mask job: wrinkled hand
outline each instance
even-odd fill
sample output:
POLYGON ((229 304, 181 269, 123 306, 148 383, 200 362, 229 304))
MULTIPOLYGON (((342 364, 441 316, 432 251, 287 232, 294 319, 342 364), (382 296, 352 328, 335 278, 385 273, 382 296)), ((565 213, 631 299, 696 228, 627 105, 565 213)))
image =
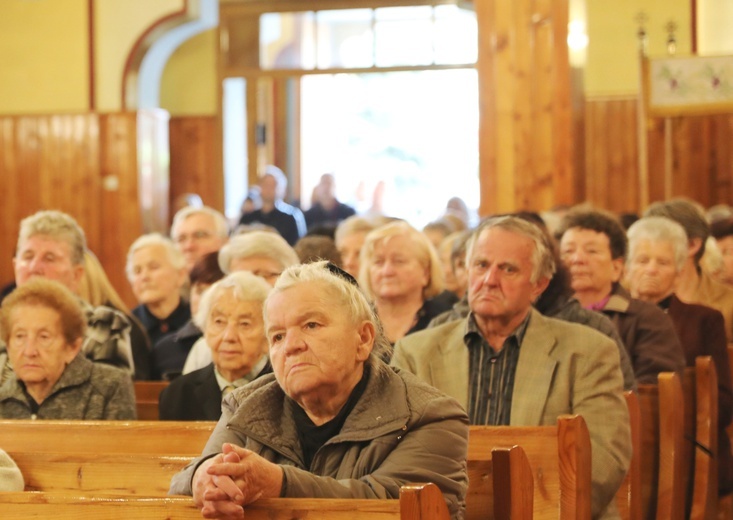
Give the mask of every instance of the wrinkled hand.
POLYGON ((193 478, 192 485, 194 504, 201 509, 202 516, 206 518, 241 519, 245 516, 242 508, 244 496, 230 477, 212 475, 207 472, 209 467, 226 462, 235 463, 239 461, 238 455, 222 453, 202 463, 196 471, 193 478))
POLYGON ((201 508, 202 515, 206 518, 242 519, 244 515, 243 506, 261 498, 279 497, 282 484, 283 474, 281 468, 249 450, 228 443, 223 445, 223 453, 204 462, 196 471, 193 481, 193 495, 196 506, 201 508))

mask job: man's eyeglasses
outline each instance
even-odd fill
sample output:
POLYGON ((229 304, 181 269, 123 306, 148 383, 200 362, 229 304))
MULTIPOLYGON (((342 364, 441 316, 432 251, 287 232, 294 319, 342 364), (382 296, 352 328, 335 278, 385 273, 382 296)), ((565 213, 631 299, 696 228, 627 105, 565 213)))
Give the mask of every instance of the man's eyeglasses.
POLYGON ((198 241, 209 238, 213 235, 208 232, 203 230, 199 230, 189 234, 183 234, 176 237, 175 240, 176 243, 183 243, 189 240, 198 241))

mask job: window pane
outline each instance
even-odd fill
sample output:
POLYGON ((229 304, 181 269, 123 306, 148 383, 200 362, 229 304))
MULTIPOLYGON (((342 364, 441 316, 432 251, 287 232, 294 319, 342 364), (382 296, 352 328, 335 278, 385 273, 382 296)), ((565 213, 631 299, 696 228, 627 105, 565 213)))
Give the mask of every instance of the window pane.
POLYGON ((318 68, 324 69, 329 68, 371 67, 373 63, 372 9, 354 9, 352 10, 343 10, 321 11, 317 13, 317 42, 318 68))
POLYGON ((225 188, 225 207, 227 216, 233 218, 239 215, 241 206, 247 192, 247 172, 248 160, 247 155, 246 100, 246 79, 233 77, 224 79, 223 84, 223 109, 222 113, 223 121, 223 132, 224 140, 223 145, 225 188))
POLYGON ((315 67, 315 14, 311 12, 303 12, 301 13, 271 13, 263 14, 260 18, 260 65, 262 69, 285 69, 289 68, 309 70, 315 67))
POLYGON ((377 212, 406 219, 418 228, 441 215, 449 198, 459 196, 475 211, 479 202, 478 161, 478 81, 476 70, 435 71, 305 76, 302 81, 301 158, 301 199, 309 201, 314 187, 323 173, 334 172, 336 179, 337 198, 355 207, 362 215, 377 212))
POLYGON ((433 31, 432 8, 428 6, 416 7, 382 8, 375 10, 376 66, 413 65, 429 65, 433 63, 433 31))
POLYGON ((368 9, 330 10, 315 12, 270 13, 262 15, 260 21, 260 62, 263 69, 293 68, 302 70, 340 68, 408 66, 475 63, 477 56, 477 25, 474 11, 450 5, 368 9))
POLYGON ((435 7, 435 64, 458 64, 475 63, 477 59, 477 26, 475 12, 470 10, 462 9, 454 5, 444 5, 435 7))

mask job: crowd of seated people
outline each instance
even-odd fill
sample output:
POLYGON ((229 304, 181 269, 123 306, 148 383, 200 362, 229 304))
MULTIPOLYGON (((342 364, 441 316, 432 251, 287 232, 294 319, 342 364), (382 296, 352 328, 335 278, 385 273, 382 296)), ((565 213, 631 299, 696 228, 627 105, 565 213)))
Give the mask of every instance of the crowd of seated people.
POLYGON ((702 207, 686 198, 654 203, 640 215, 618 215, 585 205, 564 209, 549 229, 541 215, 529 212, 490 216, 473 226, 458 203, 420 230, 400 219, 354 215, 349 211, 326 211, 339 207, 326 175, 323 213, 330 227, 319 227, 311 217, 307 234, 300 213, 283 202, 281 171, 268 168, 260 184, 261 206, 243 216, 234 233, 221 213, 205 206, 184 207, 175 214, 169 237, 145 233, 129 247, 126 272, 138 305, 130 312, 85 244, 84 233, 71 216, 55 211, 38 212, 22 221, 14 264, 16 289, 6 298, 0 311, 0 418, 134 419, 133 378, 171 381, 160 397, 160 419, 220 421, 202 456, 173 480, 171 491, 189 493, 205 514, 235 514, 256 496, 394 497, 413 471, 439 484, 456 519, 465 509, 466 469, 444 465, 446 456, 465 457, 466 425, 553 425, 561 414, 582 414, 588 426, 592 447, 592 517, 616 518, 614 495, 628 469, 631 453, 629 419, 622 392, 656 382, 660 372, 680 372, 700 355, 712 355, 718 375, 719 421, 719 494, 733 492, 730 446, 725 429, 733 418, 733 396, 727 346, 733 342, 733 287, 727 265, 733 226, 729 213, 711 223, 702 207), (370 407, 403 410, 383 421, 406 421, 413 448, 381 443, 382 433, 360 439, 363 461, 348 440, 336 448, 331 444, 368 420, 370 407), (421 436, 433 429, 442 431, 448 441, 421 453, 421 436), (380 462, 408 455, 409 470, 380 462), (288 434, 267 441, 261 432, 277 426, 288 434), (442 403, 441 413, 421 400, 428 395, 442 403), (243 487, 241 475, 257 475, 248 490, 243 487), (71 406, 63 395, 73 395, 78 406, 71 406), (397 387, 388 407, 380 406, 397 387), (247 420, 255 415, 261 422, 256 427, 247 420), (334 485, 335 475, 349 483, 334 485), (55 348, 35 348, 44 341, 55 348))

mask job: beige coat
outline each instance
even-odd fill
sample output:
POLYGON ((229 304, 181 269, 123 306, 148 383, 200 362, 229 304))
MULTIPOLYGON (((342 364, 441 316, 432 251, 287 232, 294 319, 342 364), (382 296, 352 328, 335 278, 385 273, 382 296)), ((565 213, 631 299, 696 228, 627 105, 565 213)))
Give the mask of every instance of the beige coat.
MULTIPOLYGON (((560 414, 579 414, 583 416, 589 429, 592 446, 593 518, 617 518, 618 514, 612 500, 629 467, 631 447, 628 411, 623 396, 618 347, 607 336, 587 327, 545 317, 533 310, 521 345, 512 398, 510 424, 518 426, 553 425, 560 414)), ((396 344, 392 364, 414 373, 423 380, 455 398, 466 408, 468 403, 469 355, 463 340, 467 323, 465 319, 406 336, 396 344)))

